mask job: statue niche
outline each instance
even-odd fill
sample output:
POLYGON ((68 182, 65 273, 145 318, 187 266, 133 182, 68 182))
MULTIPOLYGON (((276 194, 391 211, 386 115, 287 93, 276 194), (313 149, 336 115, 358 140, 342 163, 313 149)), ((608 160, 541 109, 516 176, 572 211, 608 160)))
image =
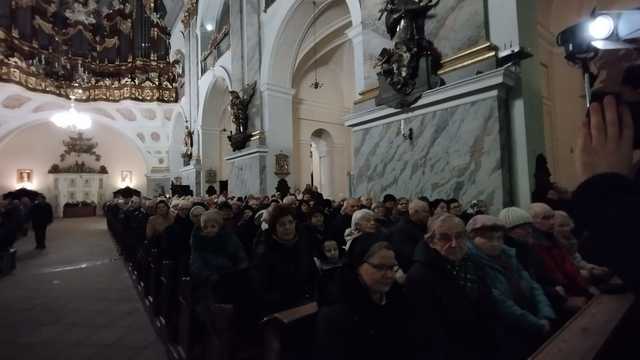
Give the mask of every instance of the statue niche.
POLYGON ((255 94, 256 83, 255 80, 252 84, 242 89, 243 95, 236 91, 231 90, 229 93, 231 98, 229 107, 230 106, 232 121, 235 127, 235 132, 233 132, 227 137, 230 143, 232 150, 236 151, 244 149, 249 141, 251 140, 251 135, 248 128, 249 122, 248 112, 249 110, 249 106, 255 94))
POLYGON ((437 74, 441 67, 442 56, 433 43, 425 37, 426 20, 433 16, 428 13, 439 5, 440 0, 387 0, 383 9, 380 10, 380 20, 384 15, 387 32, 394 43, 393 48, 385 48, 380 52, 375 66, 380 69, 378 76, 380 87, 380 91, 376 101, 376 105, 386 105, 396 108, 407 108, 415 104, 421 97, 424 91, 443 85, 445 83, 437 74))

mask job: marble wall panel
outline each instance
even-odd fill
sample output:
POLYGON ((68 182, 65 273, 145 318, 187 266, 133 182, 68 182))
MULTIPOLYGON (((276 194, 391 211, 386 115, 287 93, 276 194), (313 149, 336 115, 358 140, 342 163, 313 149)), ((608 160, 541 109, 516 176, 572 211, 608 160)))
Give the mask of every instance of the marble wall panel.
POLYGON ((363 129, 355 129, 353 133, 354 163, 352 174, 352 193, 357 196, 369 194, 379 198, 387 192, 399 196, 415 197, 425 195, 432 199, 456 197, 466 204, 476 199, 486 199, 493 212, 500 209, 509 198, 508 171, 505 167, 507 154, 503 152, 506 130, 501 128, 501 118, 504 114, 497 98, 490 98, 422 115, 407 115, 404 127, 413 129, 413 142, 402 138, 400 121, 363 129))
POLYGON ((259 155, 236 159, 231 161, 229 176, 229 192, 233 194, 242 196, 250 194, 267 194, 266 183, 266 156, 259 155))

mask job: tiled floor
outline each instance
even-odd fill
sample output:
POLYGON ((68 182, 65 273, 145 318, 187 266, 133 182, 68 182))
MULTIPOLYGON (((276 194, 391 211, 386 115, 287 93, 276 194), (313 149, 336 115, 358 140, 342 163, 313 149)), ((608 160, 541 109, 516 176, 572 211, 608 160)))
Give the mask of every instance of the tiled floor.
POLYGON ((15 247, 19 250, 17 268, 14 273, 0 279, 0 360, 11 360, 63 359, 68 360, 118 359, 161 360, 166 359, 165 349, 154 332, 107 230, 104 217, 56 220, 48 230, 46 251, 34 250, 33 232, 19 240, 15 247))

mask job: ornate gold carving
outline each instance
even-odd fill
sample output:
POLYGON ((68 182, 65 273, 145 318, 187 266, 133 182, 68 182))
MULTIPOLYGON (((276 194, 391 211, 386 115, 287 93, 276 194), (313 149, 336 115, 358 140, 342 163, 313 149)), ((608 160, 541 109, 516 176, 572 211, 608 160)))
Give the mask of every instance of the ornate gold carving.
MULTIPOLYGON (((100 84, 93 84, 82 88, 82 95, 76 101, 84 102, 95 101, 101 101, 118 102, 124 100, 129 100, 150 102, 154 101, 166 103, 172 103, 177 101, 177 93, 175 88, 168 83, 158 85, 148 82, 141 84, 125 83, 114 81, 100 84)), ((0 81, 11 82, 22 86, 30 90, 68 98, 71 84, 59 83, 36 74, 21 66, 0 59, 0 81)))
POLYGON ((191 20, 196 18, 197 16, 198 4, 198 0, 187 0, 183 16, 181 21, 185 30, 189 29, 191 21, 191 20))

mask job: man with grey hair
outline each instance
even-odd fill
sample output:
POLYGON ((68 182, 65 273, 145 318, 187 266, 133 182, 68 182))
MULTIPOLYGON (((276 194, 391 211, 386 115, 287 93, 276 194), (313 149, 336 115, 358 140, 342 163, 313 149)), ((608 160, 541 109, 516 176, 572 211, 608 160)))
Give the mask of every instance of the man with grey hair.
POLYGON ((340 215, 334 220, 329 229, 329 233, 331 238, 337 241, 339 246, 345 246, 346 242, 344 236, 346 230, 351 227, 353 213, 360 208, 360 200, 356 198, 350 198, 345 201, 341 211, 340 215))
POLYGON ((289 195, 284 198, 281 205, 294 209, 298 206, 297 205, 298 202, 295 196, 291 195, 289 195))
POLYGON ((497 332, 498 324, 495 301, 484 273, 477 262, 468 255, 468 237, 464 223, 459 217, 446 213, 435 219, 429 233, 417 246, 415 251, 414 262, 406 278, 405 289, 409 304, 410 318, 410 332, 413 337, 415 358, 426 359, 434 358, 449 359, 463 359, 474 358, 485 359, 494 358, 497 351, 497 332))
POLYGON ((408 206, 408 217, 404 217, 390 230, 391 236, 391 242, 400 268, 407 274, 413 262, 414 251, 416 247, 424 237, 427 232, 427 225, 429 221, 430 213, 429 203, 419 200, 412 200, 408 206))

